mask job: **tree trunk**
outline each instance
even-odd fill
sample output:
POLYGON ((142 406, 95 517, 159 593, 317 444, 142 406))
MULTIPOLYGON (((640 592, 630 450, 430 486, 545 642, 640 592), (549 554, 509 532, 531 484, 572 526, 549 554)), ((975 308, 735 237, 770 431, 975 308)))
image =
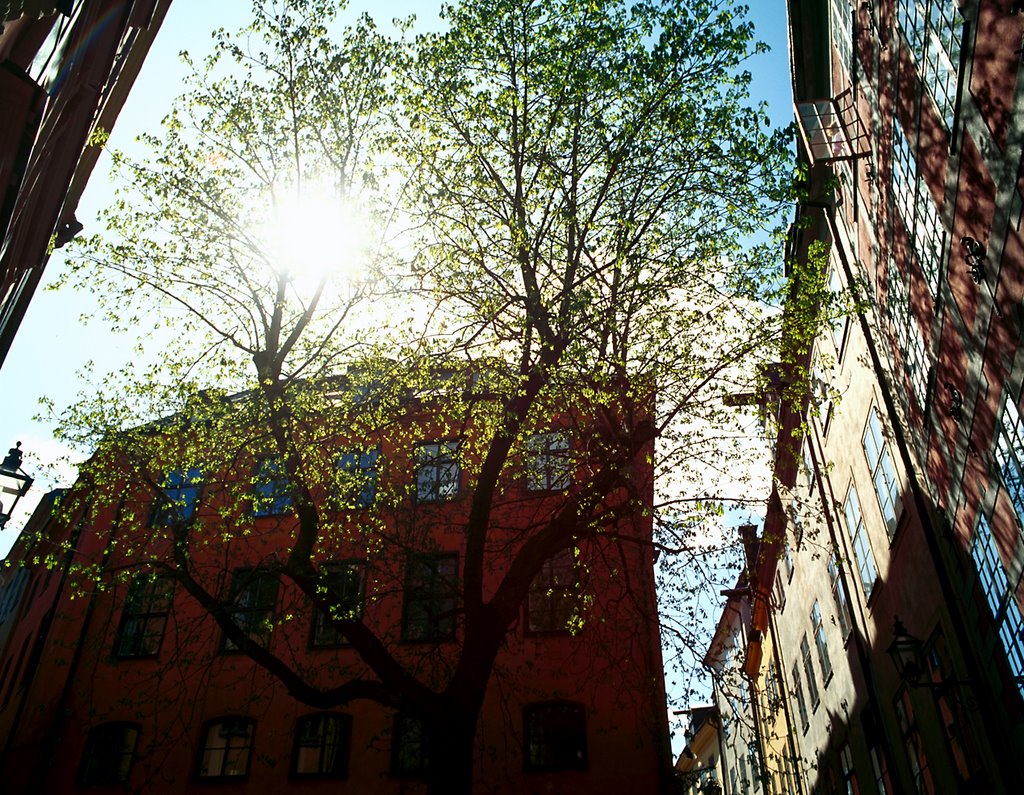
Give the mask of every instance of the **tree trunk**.
POLYGON ((450 709, 441 711, 428 720, 426 726, 428 795, 471 795, 473 788, 474 754, 474 742, 480 704, 476 704, 474 708, 460 710, 450 709))

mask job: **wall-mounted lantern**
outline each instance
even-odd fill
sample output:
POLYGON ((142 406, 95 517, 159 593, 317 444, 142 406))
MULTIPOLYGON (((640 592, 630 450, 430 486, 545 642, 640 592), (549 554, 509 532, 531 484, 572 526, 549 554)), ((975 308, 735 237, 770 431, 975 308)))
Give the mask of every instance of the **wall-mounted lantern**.
POLYGON ((985 274, 984 266, 986 259, 986 247, 976 239, 970 236, 963 236, 960 241, 972 280, 976 284, 980 284, 984 278, 985 274))
POLYGON ((26 495, 31 487, 34 480, 21 469, 22 457, 21 443, 19 440, 0 463, 0 494, 3 498, 0 502, 0 528, 5 526, 20 498, 26 495), (7 502, 8 496, 13 496, 13 500, 7 502))

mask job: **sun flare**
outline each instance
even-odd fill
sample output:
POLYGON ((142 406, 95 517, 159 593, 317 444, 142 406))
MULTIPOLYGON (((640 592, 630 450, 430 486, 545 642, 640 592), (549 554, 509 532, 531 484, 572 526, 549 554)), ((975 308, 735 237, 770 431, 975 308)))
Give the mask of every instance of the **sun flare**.
POLYGON ((289 275, 298 287, 302 283, 316 284, 323 278, 336 278, 352 283, 360 282, 366 273, 370 240, 369 221, 353 202, 340 199, 330 191, 319 189, 305 189, 276 201, 262 235, 266 249, 276 269, 289 275))

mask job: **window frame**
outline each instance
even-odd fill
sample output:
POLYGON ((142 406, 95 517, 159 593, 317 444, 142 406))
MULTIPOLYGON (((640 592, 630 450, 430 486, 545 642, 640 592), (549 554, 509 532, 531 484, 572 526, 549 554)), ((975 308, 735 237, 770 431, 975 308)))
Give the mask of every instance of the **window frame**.
POLYGON ((823 686, 827 686, 833 675, 833 668, 828 650, 824 626, 819 601, 815 598, 810 613, 810 617, 819 663, 822 673, 823 686))
POLYGON ((995 538, 987 519, 983 513, 979 513, 977 523, 969 547, 969 553, 993 621, 993 628, 997 635, 1012 677, 1016 678, 1018 692, 1024 696, 1024 618, 1006 569, 1002 561, 995 538))
POLYGON ((366 450, 350 450, 342 452, 335 461, 335 467, 337 479, 331 498, 339 510, 360 510, 372 507, 375 501, 379 477, 380 448, 376 447, 366 450))
POLYGON ((450 641, 456 638, 456 616, 459 598, 459 553, 440 553, 420 554, 410 553, 407 559, 403 595, 401 637, 403 642, 413 643, 450 641), (426 619, 428 629, 422 635, 411 631, 412 622, 426 619), (437 570, 440 563, 451 563, 450 583, 445 588, 445 574, 437 570), (420 570, 429 574, 424 582, 416 582, 416 567, 430 567, 420 570), (424 616, 413 616, 422 602, 429 606, 424 616), (440 602, 451 604, 447 609, 437 609, 429 605, 440 602), (438 582, 443 587, 437 588, 438 582))
POLYGON ((527 635, 548 635, 571 634, 572 628, 570 623, 575 611, 579 586, 579 573, 574 546, 560 551, 543 563, 541 569, 533 579, 529 587, 525 608, 525 630, 527 635), (569 577, 565 582, 559 582, 557 578, 568 573, 569 577), (565 611, 565 621, 559 621, 559 615, 565 611), (544 621, 534 622, 535 615, 544 621))
POLYGON ((172 574, 147 572, 138 574, 130 581, 123 605, 121 618, 116 636, 114 654, 119 659, 142 659, 159 657, 167 622, 173 607, 176 579, 172 574), (155 649, 134 651, 125 647, 132 638, 138 641, 140 648, 146 648, 145 639, 156 637, 155 649), (133 621, 142 629, 129 633, 128 629, 133 621), (159 632, 149 630, 151 624, 159 624, 159 632), (170 585, 165 594, 159 590, 162 584, 170 585))
POLYGON ((898 28, 917 71, 917 76, 935 107, 939 119, 951 137, 955 128, 957 103, 961 84, 960 65, 963 47, 963 23, 957 24, 952 0, 897 0, 895 16, 898 28))
POLYGON ((935 792, 933 779, 926 752, 925 744, 917 722, 910 690, 906 685, 901 685, 894 697, 893 702, 902 749, 911 772, 915 790, 919 793, 928 792, 935 792))
MULTIPOLYGON (((277 612, 280 593, 280 577, 278 573, 258 568, 239 568, 232 571, 229 599, 226 608, 235 624, 252 640, 265 648, 269 647, 273 634, 273 624, 277 612), (255 605, 236 606, 236 600, 253 587, 262 588, 263 584, 273 581, 273 597, 269 604, 265 600, 255 605), (258 633, 254 633, 250 617, 254 617, 257 623, 265 625, 258 633), (240 616, 246 617, 240 621, 240 616)), ((226 634, 222 634, 222 652, 233 653, 240 651, 226 634)))
POLYGON ((352 729, 353 719, 350 714, 338 712, 316 712, 299 717, 295 722, 294 742, 290 775, 295 778, 304 779, 344 779, 348 777, 351 752, 352 729), (300 771, 304 749, 317 749, 316 763, 317 771, 300 771), (317 744, 304 743, 304 728, 318 723, 317 744), (323 770, 328 748, 334 748, 334 763, 328 766, 332 769, 323 770), (328 724, 335 726, 335 731, 340 733, 331 743, 327 729, 328 724))
POLYGON ((255 736, 256 720, 240 715, 224 715, 204 722, 201 735, 202 741, 198 748, 198 753, 195 776, 197 780, 207 782, 246 781, 250 773, 255 736), (218 726, 229 726, 233 724, 244 726, 249 730, 245 735, 233 733, 223 739, 227 742, 223 747, 210 745, 211 734, 218 726), (240 773, 224 773, 229 752, 245 750, 245 758, 244 770, 240 773), (204 766, 210 751, 223 751, 223 756, 217 773, 204 773, 204 766), (244 745, 232 746, 232 737, 243 736, 249 741, 244 745))
POLYGON ((869 410, 862 437, 862 445, 881 514, 886 526, 887 535, 890 541, 894 539, 897 529, 899 516, 897 508, 901 506, 901 491, 892 456, 882 429, 881 419, 877 407, 873 405, 869 410))
POLYGON ((855 483, 851 482, 844 505, 843 517, 851 547, 857 565, 859 577, 864 591, 866 600, 870 601, 878 581, 878 572, 877 567, 864 521, 855 483))
POLYGON ((940 215, 940 211, 922 174, 909 139, 906 135, 898 119, 894 114, 891 146, 892 150, 891 203, 902 222, 912 259, 919 268, 924 278, 930 298, 934 301, 938 293, 948 234, 940 215))
POLYGON ((398 712, 393 715, 391 746, 390 775, 395 778, 418 778, 426 774, 429 764, 426 724, 422 717, 410 713, 398 712), (411 747, 414 752, 413 764, 407 766, 403 761, 403 749, 407 750, 411 747))
MULTIPOLYGON (((321 578, 328 593, 336 586, 331 585, 331 579, 342 573, 358 572, 357 592, 352 599, 348 593, 348 580, 342 581, 343 588, 338 597, 338 606, 346 609, 353 618, 361 618, 365 609, 366 561, 362 559, 349 559, 321 564, 321 578)), ((310 638, 310 647, 317 650, 348 647, 351 643, 330 622, 324 611, 314 607, 310 638), (323 634, 335 636, 333 640, 325 640, 323 634)))
POLYGON ((1001 482, 1016 516, 1018 524, 1024 533, 1024 423, 1015 400, 1008 394, 1004 397, 997 424, 993 457, 1001 482))
POLYGON ((159 491, 154 502, 149 524, 153 527, 168 527, 178 522, 186 522, 191 519, 200 502, 204 488, 203 473, 200 467, 196 466, 185 469, 168 470, 165 474, 159 491))
POLYGON ((76 775, 76 782, 80 787, 99 786, 113 786, 124 785, 129 781, 136 756, 141 727, 138 723, 123 721, 113 721, 93 726, 88 732, 76 775), (97 757, 97 746, 106 741, 113 741, 111 748, 103 749, 97 757), (91 770, 91 762, 100 759, 102 770, 97 773, 91 770), (130 742, 131 748, 126 751, 126 736, 129 731, 135 733, 130 742), (109 754, 108 758, 102 758, 104 754, 109 754))
POLYGON ((252 512, 253 518, 264 518, 282 516, 291 512, 294 504, 293 490, 291 479, 286 469, 277 456, 267 455, 259 458, 254 466, 251 494, 252 512))
POLYGON ((803 666, 809 695, 811 700, 811 714, 815 712, 820 704, 821 700, 813 665, 809 642, 806 633, 801 637, 800 648, 801 662, 803 666))
POLYGON ((800 671, 800 661, 794 661, 792 669, 793 693, 797 701, 798 713, 801 720, 801 728, 802 732, 806 733, 809 727, 809 714, 800 671))
POLYGON ((526 704, 523 708, 523 753, 524 771, 532 772, 583 771, 589 767, 586 710, 582 703, 563 700, 549 700, 526 704), (578 723, 572 726, 540 726, 535 723, 543 714, 558 718, 559 713, 578 723), (548 749, 542 760, 533 752, 541 748, 541 741, 548 749), (544 733, 560 733, 565 734, 548 739, 543 737, 544 733), (538 732, 542 735, 535 744, 535 736, 538 732))
POLYGON ((831 582, 831 591, 836 610, 838 623, 844 642, 850 636, 852 629, 852 618, 849 607, 849 601, 846 594, 839 563, 838 556, 834 550, 830 555, 827 565, 827 569, 831 582))
POLYGON ((927 404, 928 391, 931 372, 931 365, 927 342, 910 304, 909 292, 902 273, 895 265, 890 250, 886 271, 886 305, 895 343, 900 352, 902 369, 919 408, 923 411, 927 404))
POLYGON ((414 470, 413 472, 414 500, 416 504, 434 504, 456 500, 461 490, 461 469, 458 458, 460 446, 458 440, 449 439, 417 443, 414 448, 413 455, 414 470), (429 473, 430 478, 423 477, 429 473))
POLYGON ((525 470, 526 487, 528 491, 536 493, 551 492, 563 492, 571 486, 572 472, 571 446, 569 437, 560 429, 530 436, 526 443, 527 460, 525 470))

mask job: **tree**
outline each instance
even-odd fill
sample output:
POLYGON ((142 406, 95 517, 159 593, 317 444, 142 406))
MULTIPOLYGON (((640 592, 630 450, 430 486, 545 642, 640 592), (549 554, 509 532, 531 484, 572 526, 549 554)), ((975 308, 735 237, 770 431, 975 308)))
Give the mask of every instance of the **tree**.
MULTIPOLYGON (((744 60, 757 45, 740 9, 716 0, 593 3, 588 0, 467 0, 443 12, 444 32, 390 41, 364 16, 335 41, 330 0, 263 6, 242 38, 216 33, 217 49, 149 144, 156 154, 146 163, 117 158, 128 187, 107 214, 108 234, 86 240, 74 275, 107 295, 110 321, 134 326, 161 313, 163 353, 154 365, 66 415, 65 437, 97 450, 80 474, 92 506, 120 503, 116 550, 104 565, 81 569, 87 581, 148 571, 171 576, 235 646, 283 682, 294 698, 319 709, 366 698, 414 712, 427 726, 430 792, 471 792, 476 725, 496 661, 542 568, 569 550, 618 555, 637 566, 635 517, 655 517, 666 574, 686 566, 703 518, 718 507, 707 473, 727 467, 733 414, 722 398, 752 387, 779 334, 769 292, 779 281, 775 243, 748 244, 774 221, 786 151, 785 136, 770 131, 764 110, 748 107, 744 60), (334 443, 349 444, 355 461, 385 429, 397 439, 462 438, 458 452, 429 448, 442 484, 447 453, 456 456, 468 492, 457 595, 457 650, 426 653, 412 661, 353 609, 323 561, 323 549, 341 541, 359 544, 384 573, 399 556, 435 551, 413 522, 385 520, 415 502, 417 458, 379 462, 406 475, 384 486, 357 538, 340 516, 360 508, 360 466, 337 465, 334 443), (258 566, 310 600, 359 654, 360 664, 327 680, 261 643, 256 617, 223 602, 224 570, 200 549, 271 549, 246 520, 253 489, 267 513, 278 514, 292 541, 286 555, 264 554, 258 566), (567 436, 588 441, 565 449, 575 478, 553 510, 539 511, 523 539, 502 541, 501 484, 553 420, 567 436), (346 250, 329 236, 305 261, 341 252, 349 273, 307 271, 294 255, 303 234, 280 223, 293 200, 310 221, 309 195, 359 212, 360 242, 346 250), (206 512, 191 509, 189 485, 201 477, 218 501, 206 512), (659 482, 656 508, 649 493, 651 468, 659 482), (158 522, 147 516, 154 499, 163 504, 158 522)), ((586 604, 574 605, 574 620, 586 623, 586 604)), ((318 222, 337 232, 338 213, 318 222)))

